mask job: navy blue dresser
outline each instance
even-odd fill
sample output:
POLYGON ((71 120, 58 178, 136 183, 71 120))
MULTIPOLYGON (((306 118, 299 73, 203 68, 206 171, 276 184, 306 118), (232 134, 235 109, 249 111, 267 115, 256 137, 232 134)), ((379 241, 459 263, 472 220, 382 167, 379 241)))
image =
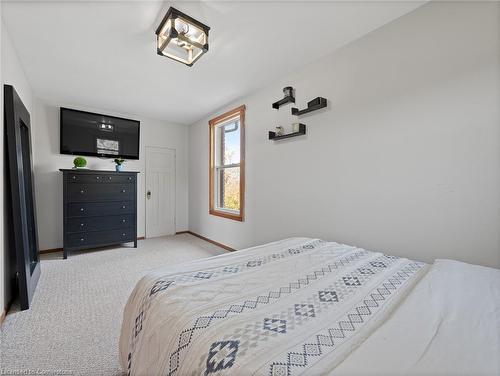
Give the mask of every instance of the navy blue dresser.
POLYGON ((80 169, 60 169, 63 173, 64 229, 64 258, 66 259, 70 251, 87 249, 129 242, 134 242, 134 247, 137 247, 137 172, 121 172, 80 169))

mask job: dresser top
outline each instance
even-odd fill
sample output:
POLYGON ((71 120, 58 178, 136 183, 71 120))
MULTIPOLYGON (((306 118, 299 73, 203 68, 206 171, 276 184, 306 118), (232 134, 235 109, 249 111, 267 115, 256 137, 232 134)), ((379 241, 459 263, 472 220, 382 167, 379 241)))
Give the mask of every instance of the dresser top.
POLYGON ((128 173, 137 174, 141 172, 137 171, 127 171, 129 170, 119 172, 114 170, 103 170, 83 169, 75 169, 71 168, 69 169, 59 169, 59 171, 66 172, 78 173, 97 174, 104 174, 102 173, 111 174, 124 174, 128 173))

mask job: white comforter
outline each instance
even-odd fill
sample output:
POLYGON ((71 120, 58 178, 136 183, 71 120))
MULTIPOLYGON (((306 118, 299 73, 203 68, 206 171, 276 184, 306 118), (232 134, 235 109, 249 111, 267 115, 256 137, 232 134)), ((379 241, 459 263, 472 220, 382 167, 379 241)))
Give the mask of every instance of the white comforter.
POLYGON ((500 270, 448 260, 437 260, 426 275, 416 286, 390 319, 375 332, 335 370, 335 375, 447 375, 496 376, 500 375, 500 270))
POLYGON ((449 271, 447 262, 440 262, 426 275, 427 268, 425 264, 343 245, 305 238, 296 238, 164 269, 147 275, 136 286, 125 308, 120 344, 121 367, 131 375, 217 375, 378 374, 456 374, 457 369, 464 374, 495 374, 499 371, 498 358, 499 271, 485 268, 469 271, 475 282, 469 282, 466 296, 474 307, 462 302, 462 295, 450 294, 448 289, 461 290, 455 286, 466 285, 459 271, 449 271), (483 305, 484 296, 498 299, 483 305), (476 292, 477 284, 487 291, 476 292), (451 275, 456 279, 455 284, 448 282, 451 275), (439 282, 442 274, 448 279, 439 282), (457 361, 456 354, 465 355, 457 361))

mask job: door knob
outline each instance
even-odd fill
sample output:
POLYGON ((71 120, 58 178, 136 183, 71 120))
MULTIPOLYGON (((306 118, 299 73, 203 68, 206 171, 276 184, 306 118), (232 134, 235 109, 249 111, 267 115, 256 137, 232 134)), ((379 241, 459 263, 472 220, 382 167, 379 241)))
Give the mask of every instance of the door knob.
POLYGON ((151 191, 148 190, 147 193, 147 199, 150 199, 151 197, 151 191))

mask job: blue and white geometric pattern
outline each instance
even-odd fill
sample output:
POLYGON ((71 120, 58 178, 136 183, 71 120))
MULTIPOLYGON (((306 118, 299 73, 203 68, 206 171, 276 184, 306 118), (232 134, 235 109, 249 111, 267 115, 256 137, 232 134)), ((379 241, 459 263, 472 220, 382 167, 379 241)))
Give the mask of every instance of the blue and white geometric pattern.
POLYGON ((127 376, 130 376, 132 363, 131 362, 131 353, 129 353, 127 359, 127 376))
POLYGON ((135 336, 136 338, 141 331, 142 329, 142 325, 144 314, 142 310, 139 315, 136 317, 135 321, 135 325, 134 330, 135 336))
MULTIPOLYGON (((238 338, 241 340, 240 349, 242 356, 254 347, 260 342, 266 342, 265 330, 259 325, 253 326, 251 325, 245 329, 241 328, 239 332, 235 331, 229 338, 238 338), (262 331, 261 333, 258 328, 262 331)), ((288 318, 287 328, 288 333, 289 323, 292 331, 305 323, 304 319, 308 320, 316 318, 318 312, 322 312, 325 308, 336 302, 334 300, 330 302, 319 300, 319 292, 315 295, 313 294, 307 301, 308 304, 312 304, 315 310, 315 315, 314 317, 295 315, 295 306, 291 307, 292 315, 288 314, 283 311, 274 316, 281 316, 281 319, 288 318)), ((335 291, 338 301, 345 299, 355 291, 358 286, 347 286, 341 277, 335 284, 327 286, 323 291, 335 291)), ((368 280, 372 278, 373 274, 363 275, 358 271, 369 264, 368 262, 361 267, 352 272, 351 277, 355 277, 363 284, 368 280)), ((336 267, 348 265, 349 260, 354 261, 350 255, 346 260, 334 265, 336 267)), ((290 283, 290 287, 298 288, 298 283, 290 283)), ((385 259, 385 257, 381 256, 375 260, 385 259)), ((376 269, 378 273, 383 269, 376 269)), ((388 263, 394 263, 391 259, 388 263)), ((315 276, 319 275, 316 271, 315 276)), ((360 254, 358 258, 364 255, 360 254)), ((332 271, 336 269, 328 269, 332 271)))
POLYGON ((319 291, 319 300, 323 302, 338 302, 339 300, 336 292, 331 290, 327 290, 329 291, 319 291))
POLYGON ((228 341, 222 341, 213 343, 210 348, 207 358, 205 375, 223 370, 232 367, 234 364, 236 357, 238 351, 239 341, 234 341, 230 340, 228 341))
POLYGON ((222 270, 223 273, 236 273, 240 271, 240 268, 238 267, 231 267, 227 266, 229 267, 224 267, 222 270))
POLYGON ((409 264, 394 275, 383 282, 356 306, 332 327, 323 332, 313 336, 313 341, 305 344, 301 346, 301 351, 292 351, 288 352, 284 361, 274 362, 270 364, 269 373, 270 376, 292 375, 294 369, 300 367, 301 369, 308 365, 314 358, 333 351, 345 340, 350 337, 356 332, 357 328, 364 324, 366 319, 378 311, 379 308, 383 306, 385 300, 392 294, 411 276, 423 266, 419 263, 414 262, 409 264))
POLYGON ((315 313, 314 306, 311 304, 295 304, 295 314, 300 316, 315 317, 315 313))
MULTIPOLYGON (((243 356, 261 343, 268 341, 268 333, 273 332, 263 328, 262 323, 247 323, 242 327, 238 327, 226 338, 236 339, 240 339, 239 353, 243 356)), ((336 295, 338 300, 345 299, 356 290, 357 286, 346 286, 341 278, 334 283, 336 284, 326 286, 322 291, 329 292, 335 292, 335 294, 331 294, 332 301, 323 301, 319 298, 320 292, 313 293, 307 300, 307 304, 313 304, 315 311, 315 318, 320 311, 327 313, 326 309, 332 304, 336 302, 334 296, 336 295)), ((314 317, 295 315, 295 306, 278 312, 273 316, 283 320, 287 321, 286 328, 288 334, 297 329, 309 320, 314 319, 314 317)), ((353 275, 357 276, 362 283, 370 279, 373 275, 363 275, 353 271, 353 275)), ((291 283, 290 287, 299 288, 298 283, 291 283)), ((262 299, 266 297, 259 297, 258 300, 268 302, 268 299, 262 299)), ((200 367, 204 364, 205 359, 200 359, 201 362, 200 367)), ((329 298, 328 293, 324 299, 329 298)), ((347 265, 343 260, 341 263, 347 265)), ((340 264, 334 265, 339 266, 340 264)))
POLYGON ((361 286, 361 284, 358 278, 359 277, 347 276, 342 278, 346 286, 361 286))
MULTIPOLYGON (((320 313, 327 314, 328 307, 333 303, 339 302, 347 298, 356 291, 357 286, 346 286, 342 277, 333 284, 328 286, 323 290, 319 291, 307 299, 307 303, 313 304, 315 311, 315 317, 320 313), (331 301, 326 301, 331 298, 331 301)), ((242 357, 254 347, 258 346, 260 342, 265 343, 269 338, 265 335, 270 332, 264 329, 257 323, 253 324, 248 324, 243 328, 238 328, 227 338, 235 338, 240 339, 240 351, 242 357)), ((287 318, 287 333, 292 334, 294 330, 307 323, 302 319, 311 320, 311 318, 306 316, 295 315, 294 311, 295 305, 291 310, 290 315, 290 309, 278 312, 273 317, 287 318)), ((371 279, 375 272, 364 275, 360 273, 360 270, 366 268, 369 263, 353 271, 351 275, 357 277, 362 284, 371 279)), ((385 259, 385 255, 376 259, 377 260, 385 259)), ((376 273, 380 273, 383 269, 376 269, 376 273)), ((389 260, 388 265, 395 262, 393 260, 389 260)))
MULTIPOLYGON (((197 368, 206 375, 217 373, 234 374, 233 366, 239 362, 250 366, 254 349, 265 345, 272 349, 275 341, 286 341, 295 333, 307 333, 331 314, 340 320, 326 331, 314 334, 301 345, 285 353, 276 362, 268 363, 267 370, 273 376, 285 375, 290 376, 297 370, 304 370, 325 354, 331 353, 338 343, 353 334, 376 310, 401 283, 398 279, 404 277, 404 271, 391 265, 396 262, 403 263, 399 258, 374 253, 352 247, 314 240, 296 247, 265 253, 252 252, 253 257, 239 257, 239 262, 227 263, 214 263, 215 267, 178 274, 165 275, 150 282, 150 288, 142 300, 134 304, 134 310, 140 314, 136 317, 130 342, 128 362, 128 372, 135 372, 131 367, 135 352, 139 351, 144 342, 135 337, 149 335, 151 325, 142 326, 149 310, 158 305, 150 302, 163 296, 168 299, 178 299, 170 293, 169 287, 176 284, 176 295, 185 291, 194 291, 190 305, 200 313, 191 316, 188 323, 173 329, 177 346, 167 348, 166 368, 163 373, 169 376, 197 368), (233 289, 237 295, 235 280, 242 273, 249 274, 250 288, 242 294, 244 298, 240 300, 229 298, 226 306, 210 304, 215 310, 199 310, 193 303, 199 300, 202 307, 216 296, 215 286, 225 286, 226 280, 230 283, 226 295, 233 289), (350 304, 347 299, 359 299, 360 293, 366 293, 367 283, 382 273, 388 273, 396 269, 402 272, 389 280, 353 311, 347 313, 345 318, 339 319, 342 312, 341 304, 350 304), (290 264, 299 266, 292 280, 279 285, 265 284, 266 273, 273 273, 273 268, 261 268, 271 262, 287 262, 286 258, 290 258, 290 264), (209 335, 220 335, 209 339, 211 344, 209 350, 197 351, 201 344, 199 339, 209 335), (193 351, 197 354, 206 354, 195 360, 195 368, 190 365, 193 351), (261 275, 266 290, 262 291, 257 283, 261 275), (189 285, 196 286, 191 290, 179 289, 189 285), (254 295, 248 295, 248 291, 259 291, 254 295), (310 255, 302 256, 303 252, 311 251, 310 255), (283 300, 286 305, 274 304, 283 300), (309 271, 299 275, 301 269, 309 271), (313 269, 310 265, 319 266, 313 269), (352 262, 352 267, 346 268, 352 262)), ((271 277, 269 281, 278 281, 271 277)), ((138 363, 133 363, 136 370, 138 363)))
POLYGON ((291 365, 298 367, 303 367, 307 365, 307 359, 303 353, 296 353, 292 352, 288 354, 288 363, 291 365))
POLYGON ((201 271, 193 275, 195 278, 204 279, 208 279, 212 277, 213 275, 213 273, 209 272, 203 272, 201 271))
POLYGON ((261 260, 252 260, 247 263, 247 267, 254 267, 262 265, 263 261, 261 260))
POLYGON ((371 268, 363 267, 358 269, 359 273, 366 275, 369 274, 375 274, 375 273, 371 268))
POLYGON ((384 254, 384 257, 391 260, 396 260, 400 258, 397 256, 384 254))
MULTIPOLYGON (((242 303, 232 305, 214 312, 211 315, 199 317, 209 321, 208 322, 207 328, 213 321, 223 319, 235 314, 239 314, 248 309, 255 309, 261 304, 266 304, 279 299, 284 295, 290 294, 295 290, 300 289, 308 285, 312 282, 354 261, 366 256, 370 253, 365 250, 358 250, 322 268, 322 270, 307 275, 303 278, 298 279, 297 282, 291 282, 286 286, 273 290, 269 291, 267 295, 260 295, 252 300, 246 300, 242 303)), ((170 354, 169 371, 167 375, 171 375, 175 374, 179 366, 180 358, 180 353, 190 345, 193 332, 201 328, 194 326, 183 330, 180 334, 177 349, 170 354)), ((284 254, 295 255, 322 246, 325 242, 316 240, 302 246, 287 250, 281 253, 284 254)), ((267 262, 278 260, 277 258, 271 257, 267 257, 267 262)), ((247 268, 248 261, 241 265, 242 269, 247 268)))
POLYGON ((195 321, 194 328, 197 329, 202 329, 208 327, 209 323, 210 325, 211 319, 208 317, 200 317, 195 321))
MULTIPOLYGON (((198 282, 202 279, 211 279, 229 273, 239 273, 248 270, 257 266, 261 266, 270 262, 278 261, 279 259, 300 254, 307 251, 313 250, 326 244, 328 244, 322 240, 316 239, 301 246, 288 249, 279 253, 274 253, 265 257, 264 259, 241 263, 234 265, 227 265, 220 268, 209 271, 203 271, 192 274, 191 273, 179 275, 169 278, 171 283, 182 284, 186 284, 192 282, 198 282)), ((154 283, 162 282, 161 278, 154 283)), ((162 291, 161 289, 154 292, 162 291)))
POLYGON ((287 321, 286 320, 278 319, 273 319, 265 318, 264 320, 264 324, 263 328, 267 330, 270 330, 279 333, 286 333, 286 325, 287 321))
POLYGON ((166 289, 172 284, 175 282, 171 280, 170 281, 160 280, 155 282, 150 291, 150 296, 160 291, 162 291, 166 289))

